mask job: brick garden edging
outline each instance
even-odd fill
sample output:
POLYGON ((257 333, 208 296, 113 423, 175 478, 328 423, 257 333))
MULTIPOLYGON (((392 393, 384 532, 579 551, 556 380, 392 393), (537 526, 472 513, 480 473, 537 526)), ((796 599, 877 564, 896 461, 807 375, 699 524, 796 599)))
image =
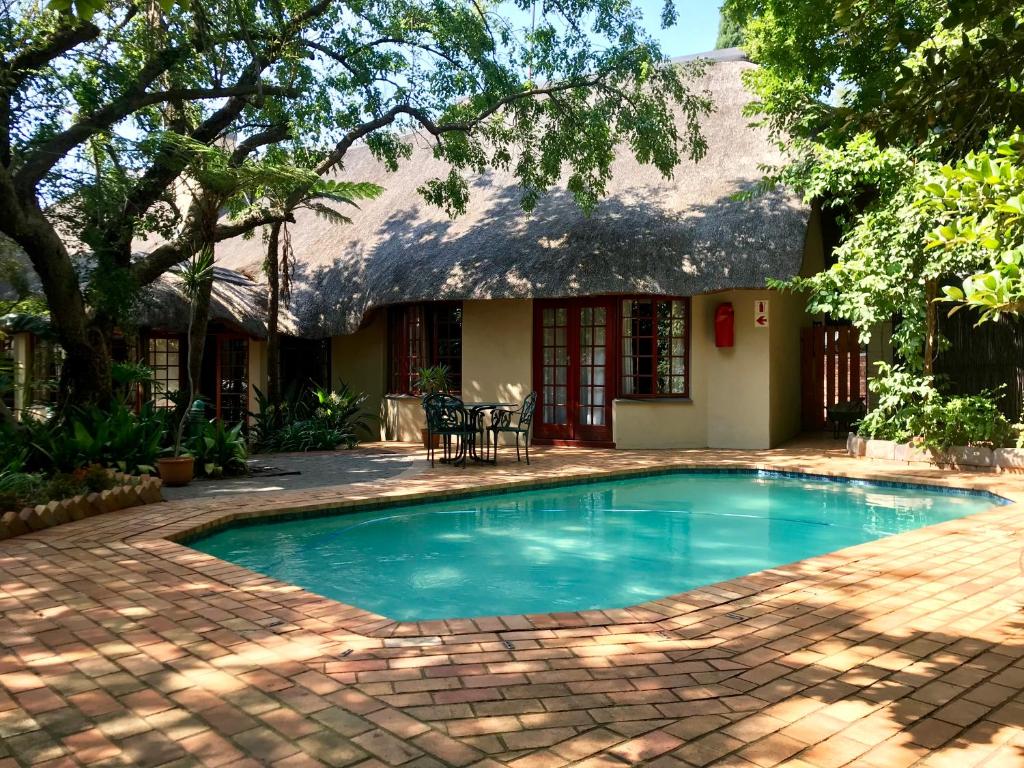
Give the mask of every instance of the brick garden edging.
POLYGON ((112 489, 80 495, 61 500, 53 500, 44 505, 26 507, 19 511, 7 511, 0 515, 0 541, 33 531, 37 531, 104 513, 163 501, 160 479, 149 475, 135 476, 113 471, 113 477, 116 484, 112 489))
POLYGON ((943 468, 989 471, 1024 471, 1024 449, 1012 448, 1002 448, 994 449, 983 446, 956 446, 943 450, 933 449, 911 443, 899 443, 895 441, 868 439, 849 432, 847 439, 847 452, 852 457, 927 465, 943 468))

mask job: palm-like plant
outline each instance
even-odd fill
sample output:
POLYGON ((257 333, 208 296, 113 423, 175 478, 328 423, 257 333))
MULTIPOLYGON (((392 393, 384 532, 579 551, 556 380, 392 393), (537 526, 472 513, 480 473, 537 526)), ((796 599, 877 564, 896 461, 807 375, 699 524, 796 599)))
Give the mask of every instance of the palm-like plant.
POLYGON ((450 368, 444 364, 440 365, 419 368, 416 372, 416 388, 423 397, 439 393, 448 393, 451 388, 451 381, 450 368))
MULTIPOLYGON (((213 279, 214 261, 213 248, 208 246, 195 253, 177 272, 181 282, 181 290, 189 302, 188 338, 192 339, 192 333, 200 297, 206 286, 213 279)), ((180 456, 184 432, 188 419, 190 406, 194 398, 199 372, 193 362, 194 356, 190 354, 188 358, 188 399, 180 414, 175 434, 174 457, 180 456)))

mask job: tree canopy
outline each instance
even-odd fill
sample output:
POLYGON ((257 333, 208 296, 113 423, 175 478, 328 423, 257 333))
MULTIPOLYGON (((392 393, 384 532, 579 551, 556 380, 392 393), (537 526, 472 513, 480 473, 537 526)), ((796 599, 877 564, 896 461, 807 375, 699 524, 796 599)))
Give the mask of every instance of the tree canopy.
POLYGON ((1020 309, 1024 288, 1021 284, 1024 153, 1020 133, 1024 112, 1020 62, 1024 60, 1024 9, 987 0, 896 0, 882 4, 866 0, 726 0, 723 12, 745 28, 745 51, 761 66, 750 73, 748 83, 759 97, 749 110, 788 144, 790 164, 770 171, 764 185, 786 184, 836 212, 843 233, 829 270, 787 285, 809 292, 811 309, 853 321, 866 337, 883 321, 894 320, 893 344, 901 367, 884 370, 879 388, 907 396, 933 386, 932 363, 944 344, 937 333, 937 308, 970 305, 980 308, 984 319, 1020 309), (905 377, 916 375, 919 386, 906 385, 905 377))
POLYGON ((719 19, 719 23, 715 47, 717 49, 736 47, 742 46, 744 42, 744 36, 742 26, 732 18, 722 13, 719 19))
POLYGON ((987 302, 992 309, 1013 305, 1020 236, 1015 217, 1021 166, 1017 125, 1024 121, 1019 65, 1024 53, 1024 11, 990 2, 969 3, 911 0, 881 5, 863 0, 835 0, 825 3, 760 0, 729 0, 724 11, 745 25, 748 51, 761 66, 748 76, 759 98, 752 110, 788 139, 793 163, 769 177, 768 183, 785 182, 841 211, 846 233, 831 274, 805 282, 821 308, 858 321, 866 333, 877 320, 900 313, 903 357, 924 367, 929 365, 928 317, 937 282, 952 276, 968 277, 967 287, 949 291, 948 297, 976 302, 979 287, 988 286, 987 302), (888 300, 873 292, 876 282, 854 279, 864 271, 886 277, 888 300), (914 305, 905 302, 910 293, 918 297, 914 305))
MULTIPOLYGON (((467 204, 467 175, 492 166, 511 170, 520 182, 526 210, 562 176, 579 205, 589 210, 605 192, 615 145, 625 141, 640 162, 654 165, 667 176, 685 158, 698 159, 704 151, 699 119, 711 105, 687 87, 687 74, 701 66, 668 67, 632 5, 615 0, 551 0, 543 5, 532 29, 519 29, 501 14, 499 5, 471 0, 361 0, 343 4, 322 0, 268 0, 156 3, 113 0, 51 4, 15 0, 0 10, 0 229, 25 251, 41 281, 55 328, 67 355, 61 382, 65 396, 84 402, 109 391, 109 334, 114 325, 128 323, 141 291, 171 267, 206 246, 290 218, 290 205, 331 193, 318 181, 328 174, 343 174, 346 152, 361 141, 389 166, 397 169, 409 152, 413 133, 429 137, 450 170, 418 191, 455 215, 467 204), (672 112, 681 109, 687 118, 679 131, 672 112)), ((663 23, 675 22, 670 3, 663 23)))

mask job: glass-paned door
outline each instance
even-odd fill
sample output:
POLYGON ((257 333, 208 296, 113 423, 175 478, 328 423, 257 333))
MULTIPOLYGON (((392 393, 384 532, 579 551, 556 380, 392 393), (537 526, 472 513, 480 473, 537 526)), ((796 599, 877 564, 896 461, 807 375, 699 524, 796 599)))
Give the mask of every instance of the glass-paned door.
POLYGON ((539 311, 539 384, 536 388, 538 395, 538 416, 537 434, 542 437, 571 439, 569 374, 570 362, 568 333, 570 308, 565 305, 544 306, 539 311))
POLYGON ((246 420, 248 405, 248 339, 235 337, 222 337, 220 341, 219 358, 219 388, 217 400, 219 417, 229 427, 246 420))
POLYGON ((541 438, 594 442, 610 442, 612 438, 611 421, 611 384, 615 378, 610 368, 613 357, 610 346, 614 304, 609 300, 598 298, 537 301, 535 313, 536 334, 535 357, 535 388, 539 396, 536 435, 541 438))

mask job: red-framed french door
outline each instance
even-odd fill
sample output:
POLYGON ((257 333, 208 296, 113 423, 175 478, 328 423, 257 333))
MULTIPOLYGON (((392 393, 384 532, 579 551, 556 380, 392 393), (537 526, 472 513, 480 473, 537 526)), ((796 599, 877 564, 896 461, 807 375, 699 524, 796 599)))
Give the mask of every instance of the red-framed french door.
POLYGON ((535 422, 535 436, 542 441, 568 441, 584 443, 612 444, 612 400, 615 380, 613 340, 615 302, 612 298, 586 297, 577 299, 537 300, 534 304, 534 389, 539 394, 535 422))

